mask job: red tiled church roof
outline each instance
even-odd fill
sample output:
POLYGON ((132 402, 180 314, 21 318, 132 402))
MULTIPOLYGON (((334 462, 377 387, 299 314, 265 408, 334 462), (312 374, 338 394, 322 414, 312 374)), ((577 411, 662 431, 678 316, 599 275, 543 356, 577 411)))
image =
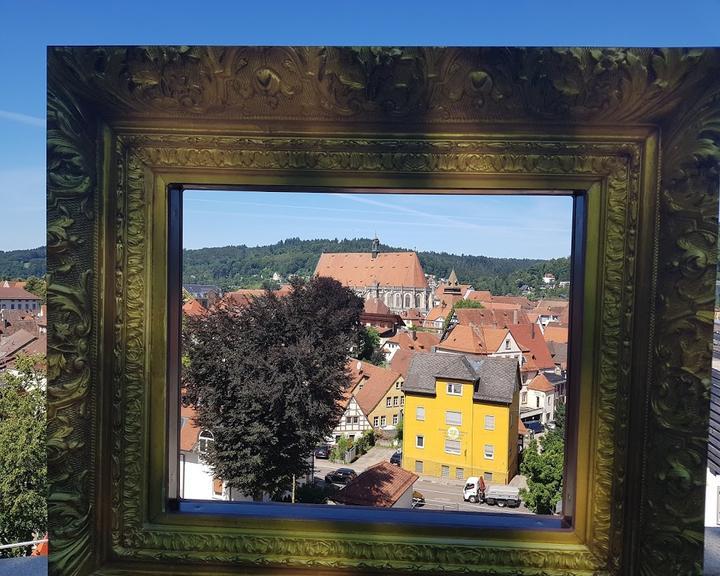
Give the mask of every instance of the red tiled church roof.
POLYGON ((331 277, 337 280, 346 286, 397 286, 427 288, 427 282, 420 262, 415 252, 397 252, 393 253, 377 253, 373 259, 373 253, 325 253, 321 255, 315 270, 315 275, 331 277))

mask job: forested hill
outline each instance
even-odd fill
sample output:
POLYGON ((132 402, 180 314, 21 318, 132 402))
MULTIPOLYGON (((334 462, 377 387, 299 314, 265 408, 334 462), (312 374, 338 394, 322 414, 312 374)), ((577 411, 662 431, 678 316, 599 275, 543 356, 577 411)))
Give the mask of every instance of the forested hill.
MULTIPOLYGON (((293 274, 308 276, 312 274, 322 252, 370 252, 372 239, 333 239, 301 240, 297 238, 291 238, 272 245, 255 247, 231 246, 184 250, 183 283, 218 284, 225 290, 246 287, 259 287, 276 273, 284 277, 293 274)), ((547 260, 498 258, 431 252, 417 252, 425 273, 434 274, 438 277, 447 277, 454 267, 460 283, 472 284, 476 289, 489 289, 495 294, 519 293, 518 287, 523 284, 533 287, 540 287, 544 273, 552 272, 558 280, 569 280, 569 258, 547 260)), ((380 244, 380 252, 408 251, 409 249, 380 244)))
POLYGON ((0 251, 0 279, 25 279, 31 276, 40 277, 46 273, 46 247, 43 246, 33 249, 6 251, 0 251))

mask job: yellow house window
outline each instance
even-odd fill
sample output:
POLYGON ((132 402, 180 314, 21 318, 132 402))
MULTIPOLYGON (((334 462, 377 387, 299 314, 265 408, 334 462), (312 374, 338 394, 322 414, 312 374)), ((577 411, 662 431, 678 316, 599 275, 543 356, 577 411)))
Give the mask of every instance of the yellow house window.
POLYGON ((425 408, 421 406, 417 406, 419 407, 416 407, 416 420, 420 421, 424 421, 425 419, 425 408))
POLYGON ((494 459, 494 446, 489 444, 484 445, 484 457, 487 459, 494 459))
POLYGON ((416 447, 419 448, 424 448, 424 436, 422 435, 417 435, 416 438, 416 447))
POLYGON ((462 385, 458 383, 448 383, 447 386, 447 393, 450 395, 461 395, 462 393, 462 385))
POLYGON ((459 440, 455 440, 445 439, 445 452, 449 454, 458 455, 461 453, 461 443, 459 440))
POLYGON ((462 424, 462 413, 457 411, 446 411, 445 416, 445 423, 448 425, 458 426, 462 424))
POLYGON ((493 415, 486 415, 485 418, 485 429, 488 430, 494 430, 495 428, 495 416, 493 415))

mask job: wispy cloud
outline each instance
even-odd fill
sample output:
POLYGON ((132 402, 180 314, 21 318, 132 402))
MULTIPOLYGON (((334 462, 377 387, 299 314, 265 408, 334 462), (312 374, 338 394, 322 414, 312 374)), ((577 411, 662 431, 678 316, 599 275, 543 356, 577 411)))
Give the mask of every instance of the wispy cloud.
POLYGON ((335 194, 337 196, 351 200, 356 202, 368 204, 380 207, 392 211, 409 214, 440 223, 446 226, 452 226, 464 228, 482 229, 481 226, 458 219, 410 208, 387 202, 372 199, 360 196, 356 196, 348 194, 335 194))
POLYGON ((11 121, 28 125, 41 128, 45 128, 46 124, 45 118, 42 118, 24 114, 4 110, 0 110, 0 119, 11 121))

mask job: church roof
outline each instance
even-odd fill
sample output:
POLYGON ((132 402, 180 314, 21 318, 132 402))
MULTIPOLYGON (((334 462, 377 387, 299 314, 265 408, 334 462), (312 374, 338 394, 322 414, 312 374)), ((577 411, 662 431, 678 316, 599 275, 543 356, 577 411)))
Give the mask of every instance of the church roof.
POLYGON ((427 288, 427 282, 417 254, 413 252, 390 252, 377 254, 373 259, 373 253, 325 253, 321 255, 315 270, 316 275, 334 278, 346 286, 353 286, 362 287, 378 285, 382 287, 393 286, 398 286, 420 288, 427 288))

